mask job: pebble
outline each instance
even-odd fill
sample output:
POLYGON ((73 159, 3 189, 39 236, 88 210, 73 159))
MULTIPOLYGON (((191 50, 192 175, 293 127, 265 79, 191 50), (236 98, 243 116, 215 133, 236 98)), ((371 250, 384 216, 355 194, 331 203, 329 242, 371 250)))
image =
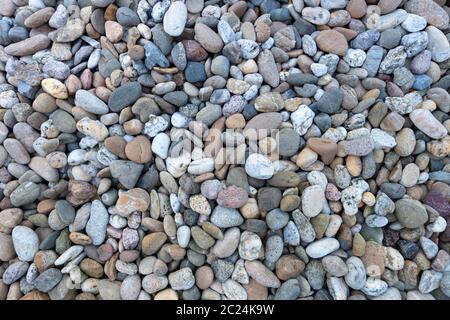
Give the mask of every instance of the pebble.
POLYGON ((449 19, 448 14, 438 4, 433 1, 425 0, 414 0, 409 2, 409 3, 405 5, 405 9, 410 13, 418 15, 426 19, 429 24, 437 28, 441 29, 445 29, 448 27, 449 19))
POLYGON ((228 228, 241 225, 245 221, 240 214, 236 209, 218 206, 214 208, 214 209, 211 215, 211 222, 215 225, 220 228, 228 228))
POLYGON ((274 168, 272 162, 265 156, 261 154, 253 153, 246 159, 245 166, 245 170, 248 175, 254 178, 259 179, 269 179, 273 176, 274 172, 274 168))
POLYGON ((97 97, 88 91, 84 90, 79 90, 76 92, 75 99, 75 104, 80 107, 89 112, 96 114, 104 114, 108 113, 109 109, 107 105, 97 97))
POLYGON ((163 21, 164 31, 171 36, 175 37, 181 35, 184 29, 187 19, 187 10, 186 5, 182 2, 173 2, 165 13, 163 21))
POLYGON ((348 270, 347 274, 345 276, 345 281, 347 285, 351 288, 355 290, 360 290, 365 287, 366 281, 366 272, 365 267, 363 263, 360 258, 354 256, 347 259, 346 263, 348 270))
POLYGON ((175 290, 187 290, 191 288, 195 283, 195 278, 190 268, 183 268, 175 272, 170 273, 168 277, 169 283, 171 287, 175 290))
POLYGON ((24 56, 28 56, 48 47, 50 43, 50 39, 45 35, 39 34, 34 36, 18 42, 9 45, 5 47, 5 51, 7 54, 21 57, 24 56))
POLYGON ((278 278, 263 264, 260 261, 257 260, 253 261, 245 261, 245 268, 249 276, 257 282, 262 285, 269 288, 278 288, 281 284, 278 278))
POLYGON ((12 234, 12 240, 15 251, 18 257, 22 261, 32 261, 39 248, 39 239, 36 233, 31 229, 25 226, 16 226, 12 231, 11 236, 12 234))
POLYGON ((447 131, 443 125, 437 120, 429 110, 425 109, 417 109, 412 111, 409 117, 416 127, 433 139, 440 139, 444 137, 447 133, 447 131))
POLYGON ((60 270, 55 268, 49 268, 42 273, 35 279, 34 284, 37 290, 46 293, 48 292, 56 286, 61 280, 63 276, 60 270))
POLYGON ((108 100, 108 105, 111 110, 116 112, 121 110, 125 107, 133 103, 140 97, 142 89, 141 85, 137 82, 130 82, 113 91, 108 100))
POLYGON ((399 199, 395 204, 395 213, 397 218, 402 225, 407 228, 416 228, 421 226, 428 220, 428 216, 424 207, 419 201, 410 199, 399 199))
POLYGON ((344 36, 340 33, 334 30, 324 30, 319 33, 315 40, 319 49, 325 52, 332 53, 340 56, 344 56, 347 51, 348 47, 347 41, 344 36))
POLYGON ((196 23, 194 28, 195 36, 196 40, 200 43, 205 50, 212 53, 217 53, 223 48, 223 44, 222 40, 219 35, 206 25, 202 23, 196 23))
POLYGON ((294 112, 291 115, 291 119, 293 123, 294 128, 299 135, 302 136, 304 135, 312 124, 314 116, 314 113, 308 106, 304 105, 300 105, 298 109, 294 112))
POLYGON ((302 197, 302 211, 306 216, 311 218, 317 216, 321 212, 324 207, 326 199, 325 198, 324 191, 321 186, 317 185, 313 185, 315 186, 310 186, 303 190, 302 197))
POLYGON ((315 241, 307 246, 306 248, 306 252, 308 256, 314 259, 322 258, 322 257, 326 256, 336 250, 340 247, 339 242, 334 238, 322 238, 322 239, 315 241))
POLYGON ((103 204, 99 200, 94 200, 91 205, 89 221, 88 219, 86 226, 86 231, 90 238, 91 238, 94 245, 100 245, 104 241, 106 234, 106 230, 109 216, 107 211, 103 204))
POLYGON ((243 259, 249 261, 255 260, 259 257, 260 251, 262 247, 262 242, 258 235, 251 232, 245 231, 240 235, 239 252, 239 256, 243 259))

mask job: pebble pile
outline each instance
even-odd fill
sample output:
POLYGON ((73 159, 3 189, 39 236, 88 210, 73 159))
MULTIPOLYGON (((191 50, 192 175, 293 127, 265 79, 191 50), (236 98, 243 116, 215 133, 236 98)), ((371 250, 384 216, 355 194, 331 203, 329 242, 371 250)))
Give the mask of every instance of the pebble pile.
POLYGON ((450 94, 449 8, 443 0, 185 0, 0 0, 0 300, 65 299, 90 300, 237 299, 433 300, 450 298, 450 94))

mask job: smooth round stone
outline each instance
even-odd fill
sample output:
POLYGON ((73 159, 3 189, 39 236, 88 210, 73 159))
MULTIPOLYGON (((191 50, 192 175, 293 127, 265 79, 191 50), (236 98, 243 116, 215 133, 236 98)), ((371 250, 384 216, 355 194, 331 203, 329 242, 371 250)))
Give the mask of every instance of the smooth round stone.
POLYGON ((201 188, 201 194, 205 196, 206 198, 211 199, 216 199, 218 195, 218 194, 223 187, 222 183, 218 180, 214 179, 215 180, 208 180, 202 183, 201 188))
POLYGON ((399 156, 405 157, 411 155, 414 150, 415 144, 416 144, 416 140, 415 135, 413 130, 409 128, 403 128, 395 137, 397 145, 396 144, 395 151, 399 156))
MULTIPOLYGON (((225 56, 218 56, 212 60, 211 65, 211 72, 215 74, 215 75, 219 75, 225 78, 227 78, 229 73, 230 68, 230 64, 228 60, 225 56)), ((242 92, 241 93, 241 94, 245 92, 246 91, 242 92)), ((232 79, 228 80, 231 81, 232 79)), ((228 89, 228 84, 227 87, 228 89)))
POLYGON ((59 180, 59 175, 58 171, 50 166, 47 159, 42 157, 35 157, 33 158, 32 158, 29 164, 28 163, 29 167, 41 177, 47 181, 51 182, 55 182, 59 180))
POLYGON ((361 290, 365 286, 366 280, 366 271, 363 263, 361 259, 354 256, 347 259, 346 264, 349 272, 345 276, 345 281, 349 287, 355 290, 361 290))
POLYGON ((13 244, 11 235, 0 233, 0 261, 8 261, 14 258, 16 255, 13 244))
POLYGON ((247 157, 245 165, 245 170, 248 175, 254 178, 259 179, 269 179, 274 175, 274 170, 273 163, 265 156, 261 154, 253 153, 247 157))
POLYGON ((58 109, 53 112, 50 117, 53 121, 54 126, 61 132, 66 133, 72 133, 76 131, 76 123, 73 117, 68 113, 60 109, 58 109))
POLYGON ((9 39, 14 42, 17 42, 22 41, 28 38, 29 36, 28 30, 25 28, 20 26, 16 26, 9 29, 8 34, 9 39))
POLYGON ((152 160, 151 148, 151 144, 148 138, 144 136, 138 136, 129 142, 128 142, 125 148, 125 153, 128 158, 129 159, 137 163, 141 163, 141 164, 149 162, 152 160))
POLYGON ((34 282, 35 287, 40 291, 45 293, 48 292, 56 286, 61 280, 63 276, 60 270, 55 268, 51 268, 46 270, 37 277, 34 282))
POLYGON ((17 56, 25 56, 32 55, 38 51, 44 49, 48 47, 50 43, 50 39, 45 35, 41 34, 37 34, 37 35, 30 37, 19 42, 14 43, 9 45, 5 48, 5 52, 10 55, 17 56))
POLYGON ((211 215, 211 222, 220 228, 228 228, 241 225, 245 221, 240 214, 236 209, 231 208, 227 208, 219 206, 216 206, 213 211, 211 215))
POLYGON ((407 31, 413 33, 413 32, 417 32, 423 30, 427 25, 427 21, 424 17, 414 14, 410 13, 406 19, 406 20, 402 22, 401 26, 407 31))
POLYGON ((108 212, 102 203, 98 200, 94 200, 91 205, 90 214, 89 220, 87 221, 86 228, 86 232, 92 240, 93 245, 98 245, 102 244, 106 236, 106 229, 108 224, 109 218, 108 212))
POLYGON ((116 14, 117 22, 121 24, 123 26, 128 27, 137 26, 140 22, 140 20, 137 14, 131 9, 127 7, 121 7, 117 10, 116 14))
POLYGON ((412 73, 419 74, 425 73, 430 69, 431 61, 431 52, 428 50, 424 50, 424 51, 416 56, 411 60, 410 69, 412 73))
POLYGON ((217 201, 218 205, 229 208, 239 208, 247 203, 248 197, 247 191, 242 188, 235 186, 229 186, 218 193, 217 201))
POLYGON ((373 228, 378 227, 383 227, 388 224, 388 219, 385 217, 377 215, 371 215, 366 218, 366 222, 368 226, 373 228))
POLYGON ((65 200, 57 200, 55 204, 55 209, 58 216, 61 221, 62 222, 67 225, 71 224, 74 220, 76 215, 75 210, 69 202, 65 200))
POLYGON ((266 217, 266 223, 268 227, 272 230, 279 230, 285 227, 289 221, 289 214, 279 209, 274 209, 270 211, 269 211, 266 217))
POLYGON ((399 30, 395 29, 389 29, 384 31, 383 31, 380 36, 379 40, 377 44, 382 47, 387 49, 391 49, 394 48, 399 45, 402 35, 399 30))
POLYGON ((408 1, 405 5, 405 10, 410 13, 412 13, 425 18, 429 24, 437 28, 442 29, 447 29, 449 22, 449 16, 441 6, 437 3, 433 1, 427 0, 414 0, 408 1))
POLYGON ((361 289, 363 293, 364 293, 369 296, 377 297, 381 295, 386 292, 388 288, 388 284, 384 281, 379 279, 371 277, 367 279, 365 286, 361 289))
POLYGON ((142 88, 139 82, 129 82, 121 86, 114 90, 110 96, 108 101, 108 105, 111 110, 112 111, 116 112, 120 111, 127 106, 131 105, 141 96, 142 88))
POLYGON ((227 230, 224 234, 222 240, 217 240, 214 246, 211 250, 218 258, 223 258, 230 257, 235 251, 238 247, 240 239, 240 231, 238 227, 234 227, 227 230))
POLYGON ((168 157, 168 153, 170 145, 170 138, 167 134, 163 133, 158 133, 154 138, 152 142, 151 147, 152 152, 163 159, 165 159, 168 157))
POLYGON ((261 211, 268 211, 278 207, 280 203, 282 196, 281 192, 282 191, 277 188, 268 187, 264 187, 259 190, 257 195, 258 207, 261 211))
POLYGON ((398 220, 404 227, 412 229, 417 228, 425 224, 428 220, 428 215, 424 207, 419 201, 410 199, 399 199, 395 204, 395 214, 398 220))
POLYGON ((27 151, 21 142, 18 140, 10 138, 8 138, 3 141, 3 145, 6 150, 11 158, 16 162, 20 164, 26 164, 30 162, 30 157, 27 151))
POLYGON ((31 229, 27 227, 23 226, 16 226, 12 232, 12 237, 13 245, 19 259, 23 261, 32 261, 35 255, 39 249, 39 239, 36 233, 31 229))
POLYGON ((204 7, 204 0, 187 0, 186 2, 186 6, 189 12, 192 13, 200 13, 204 7))
POLYGON ((86 90, 78 90, 75 95, 75 105, 76 105, 82 108, 88 112, 96 114, 105 114, 109 112, 109 109, 107 105, 101 100, 90 92, 86 90))
POLYGON ((202 23, 196 23, 194 29, 195 34, 195 38, 202 46, 206 51, 213 53, 218 53, 223 48, 223 44, 222 40, 219 35, 206 25, 202 23))
POLYGON ((324 191, 321 186, 317 185, 313 185, 308 187, 303 190, 302 197, 302 210, 304 214, 308 217, 315 217, 321 212, 324 207, 326 201, 324 191))
POLYGON ((428 44, 427 49, 431 52, 432 56, 432 60, 436 62, 442 62, 446 60, 450 57, 450 45, 443 32, 436 28, 437 27, 429 26, 426 29, 426 33, 428 37, 428 44))
POLYGON ((2 280, 4 284, 9 285, 20 279, 20 278, 26 274, 29 266, 28 262, 18 261, 9 265, 4 272, 2 276, 2 280))
POLYGON ((142 287, 146 292, 150 293, 154 293, 166 288, 169 283, 169 281, 166 276, 160 276, 153 274, 149 274, 142 279, 142 287))
POLYGON ((185 73, 186 80, 191 83, 195 83, 203 81, 205 81, 207 77, 206 75, 205 68, 204 64, 200 62, 189 61, 184 71, 185 73))
POLYGON ((419 168, 416 164, 412 163, 408 164, 408 166, 407 164, 403 170, 402 175, 400 182, 403 186, 407 187, 411 187, 417 184, 419 177, 420 172, 419 168))
POLYGON ((339 241, 334 238, 323 238, 321 239, 316 241, 310 244, 306 247, 306 253, 307 253, 309 257, 316 259, 326 256, 339 248, 340 246, 339 241))
POLYGON ((187 9, 184 3, 180 1, 176 1, 171 4, 169 8, 166 12, 164 16, 163 23, 164 31, 171 36, 175 37, 181 35, 184 29, 187 19, 187 9))

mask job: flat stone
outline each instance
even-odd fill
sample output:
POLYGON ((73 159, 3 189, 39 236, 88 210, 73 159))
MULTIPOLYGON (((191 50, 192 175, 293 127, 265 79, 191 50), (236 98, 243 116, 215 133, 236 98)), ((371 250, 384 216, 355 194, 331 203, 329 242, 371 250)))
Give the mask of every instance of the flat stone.
POLYGON ((249 276, 257 282, 262 285, 266 287, 273 288, 278 288, 281 284, 278 278, 263 264, 260 261, 257 260, 253 261, 245 261, 245 268, 249 276))
POLYGON ((36 200, 39 196, 41 191, 38 185, 32 182, 25 182, 20 185, 11 193, 10 198, 11 204, 16 207, 18 207, 31 203, 36 200))
POLYGON ((343 146, 345 151, 347 155, 363 156, 367 155, 375 148, 374 141, 370 136, 365 136, 363 137, 357 138, 352 140, 348 140, 344 141, 343 146))
POLYGON ((105 114, 109 112, 109 109, 107 105, 101 100, 93 94, 90 92, 86 90, 78 90, 75 95, 75 105, 76 105, 82 108, 88 112, 90 112, 96 114, 105 114))
POLYGON ((108 224, 109 218, 108 212, 102 203, 98 200, 93 200, 90 211, 90 216, 88 221, 86 225, 86 232, 92 240, 93 245, 98 245, 102 244, 105 239, 106 235, 106 229, 108 224))
POLYGON ((35 288, 42 292, 48 293, 46 292, 48 292, 52 289, 60 282, 62 278, 62 274, 60 270, 55 268, 51 268, 46 270, 37 277, 34 282, 35 288))
POLYGON ((109 108, 113 111, 117 112, 128 106, 132 104, 141 96, 142 88, 139 82, 129 82, 113 91, 109 98, 108 103, 109 108))
POLYGON ((5 48, 5 52, 10 55, 17 56, 26 56, 31 55, 35 53, 48 47, 50 43, 50 39, 46 36, 42 34, 39 34, 21 41, 9 45, 5 48))
POLYGON ((322 257, 326 256, 336 250, 340 247, 338 240, 334 238, 323 238, 321 239, 316 241, 310 244, 306 247, 306 252, 308 256, 314 259, 322 258, 322 257))
POLYGON ((127 216, 137 211, 144 212, 149 208, 150 202, 150 197, 148 193, 144 190, 140 188, 135 188, 130 190, 129 190, 120 194, 116 204, 116 208, 122 215, 127 216))

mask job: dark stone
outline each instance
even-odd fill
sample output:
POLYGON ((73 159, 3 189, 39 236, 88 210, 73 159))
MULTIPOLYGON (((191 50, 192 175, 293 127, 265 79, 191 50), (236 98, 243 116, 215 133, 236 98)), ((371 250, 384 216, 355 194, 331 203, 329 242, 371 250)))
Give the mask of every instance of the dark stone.
POLYGON ((416 256, 419 251, 419 246, 415 243, 411 241, 407 240, 399 240, 397 243, 399 250, 405 259, 411 260, 412 259, 416 256))
POLYGON ((297 30, 300 35, 303 36, 307 34, 309 35, 313 33, 316 29, 316 28, 314 25, 307 21, 302 18, 298 18, 293 24, 294 26, 297 30))
POLYGON ((397 200, 402 198, 405 194, 406 192, 406 188, 400 184, 396 183, 391 183, 385 182, 387 183, 383 183, 380 187, 380 190, 386 194, 387 196, 393 200, 397 200))
POLYGON ((446 217, 450 215, 450 205, 442 193, 434 190, 431 190, 426 196, 423 200, 423 203, 428 205, 440 213, 440 215, 446 217))
POLYGON ((257 197, 258 206, 261 211, 268 211, 278 207, 281 200, 282 195, 281 191, 277 188, 268 187, 264 187, 264 188, 259 189, 257 197))
POLYGON ((343 98, 343 94, 341 90, 337 88, 332 88, 329 90, 325 91, 325 92, 317 102, 318 110, 325 113, 331 114, 336 113, 339 109, 342 103, 343 98))

